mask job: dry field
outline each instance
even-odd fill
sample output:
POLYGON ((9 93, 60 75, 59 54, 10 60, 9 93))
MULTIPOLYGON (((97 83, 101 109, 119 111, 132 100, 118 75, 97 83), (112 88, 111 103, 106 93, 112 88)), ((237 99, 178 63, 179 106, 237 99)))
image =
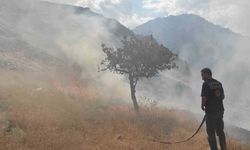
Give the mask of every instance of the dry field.
MULTIPOLYGON (((158 108, 150 109, 143 109, 139 117, 134 114, 131 106, 120 102, 111 102, 107 100, 94 100, 90 101, 83 98, 76 97, 61 93, 53 89, 47 90, 30 86, 2 86, 0 92, 0 150, 207 150, 208 146, 205 131, 203 127, 201 132, 189 142, 175 145, 167 145, 154 142, 147 140, 153 138, 171 141, 178 140, 182 140, 191 135, 199 125, 199 121, 195 120, 190 113, 184 111, 158 108)), ((228 137, 227 143, 230 150, 245 150, 249 149, 240 144, 236 141, 228 137)))

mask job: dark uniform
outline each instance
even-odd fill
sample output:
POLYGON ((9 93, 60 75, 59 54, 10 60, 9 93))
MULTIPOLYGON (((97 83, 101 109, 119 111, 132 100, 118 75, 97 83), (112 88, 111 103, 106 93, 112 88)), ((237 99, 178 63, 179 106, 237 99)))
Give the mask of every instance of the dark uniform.
POLYGON ((201 95, 203 97, 207 97, 207 100, 205 104, 206 120, 208 139, 211 150, 218 150, 216 140, 215 131, 219 137, 220 144, 221 150, 227 150, 226 146, 224 130, 224 124, 223 120, 224 108, 223 103, 224 95, 224 91, 221 83, 218 81, 214 79, 207 79, 209 80, 205 80, 202 86, 202 90, 201 95))

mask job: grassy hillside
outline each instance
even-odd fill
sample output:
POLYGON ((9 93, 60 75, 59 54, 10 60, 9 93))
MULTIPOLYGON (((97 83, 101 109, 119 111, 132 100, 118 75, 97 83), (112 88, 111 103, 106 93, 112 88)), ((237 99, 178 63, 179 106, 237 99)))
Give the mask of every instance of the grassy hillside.
MULTIPOLYGON (((39 89, 35 85, 24 85, 27 83, 22 83, 9 86, 1 84, 0 97, 0 149, 3 150, 154 150, 199 150, 208 149, 205 128, 193 139, 186 143, 175 145, 166 145, 149 141, 148 139, 156 138, 157 139, 174 141, 175 140, 181 140, 191 135, 199 125, 199 121, 195 120, 190 113, 178 110, 157 108, 151 109, 143 109, 140 117, 135 116, 132 109, 129 105, 116 102, 111 102, 107 100, 94 100, 90 101, 85 98, 81 98, 63 93, 52 89, 46 89, 46 84, 41 81, 35 84, 43 84, 39 89)), ((229 150, 246 150, 247 148, 232 139, 228 138, 229 150)))

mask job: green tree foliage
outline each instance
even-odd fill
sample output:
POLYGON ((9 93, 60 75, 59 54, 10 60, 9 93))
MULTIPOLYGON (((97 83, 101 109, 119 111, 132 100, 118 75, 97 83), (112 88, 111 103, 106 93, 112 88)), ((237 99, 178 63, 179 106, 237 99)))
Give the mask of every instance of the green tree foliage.
POLYGON ((162 71, 166 69, 171 69, 177 67, 174 61, 176 57, 170 50, 162 45, 158 44, 155 39, 151 36, 139 37, 132 36, 130 37, 124 37, 121 41, 122 47, 118 48, 108 47, 104 44, 102 44, 102 51, 106 54, 106 58, 101 61, 102 71, 109 70, 115 73, 128 75, 128 78, 130 82, 131 96, 133 102, 134 108, 137 113, 139 112, 139 107, 136 99, 135 92, 136 85, 139 79, 144 77, 146 78, 150 78, 154 76, 160 72, 158 71, 162 71))

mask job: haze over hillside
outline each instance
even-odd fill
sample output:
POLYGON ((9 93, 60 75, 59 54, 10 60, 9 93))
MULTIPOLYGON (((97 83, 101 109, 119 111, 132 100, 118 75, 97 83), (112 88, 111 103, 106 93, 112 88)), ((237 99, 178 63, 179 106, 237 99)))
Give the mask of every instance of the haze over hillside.
POLYGON ((226 97, 225 101, 226 115, 225 117, 227 121, 231 122, 235 125, 249 129, 250 129, 250 120, 247 116, 248 111, 250 108, 250 102, 247 94, 250 87, 250 79, 248 75, 250 71, 250 63, 247 57, 249 53, 249 38, 235 33, 230 30, 211 23, 204 19, 198 16, 190 14, 184 14, 177 16, 171 16, 163 18, 157 18, 150 21, 135 28, 134 32, 141 35, 148 35, 152 34, 156 39, 156 40, 175 52, 182 60, 186 61, 189 66, 192 73, 188 81, 188 84, 192 91, 193 98, 184 94, 182 101, 186 102, 185 105, 188 109, 198 109, 188 105, 200 100, 198 100, 200 94, 201 80, 199 72, 202 67, 210 67, 213 71, 214 77, 222 82, 224 86, 226 97))
POLYGON ((206 20, 196 15, 188 14, 184 14, 177 16, 170 16, 163 18, 157 18, 141 25, 136 27, 134 30, 135 33, 143 35, 147 35, 152 34, 157 40, 159 42, 170 48, 174 52, 178 54, 180 58, 184 59, 187 62, 194 67, 200 68, 204 66, 211 66, 215 65, 217 59, 219 59, 223 54, 224 59, 232 57, 230 55, 235 48, 235 43, 241 40, 242 36, 222 27, 209 22, 206 20), (201 61, 203 63, 197 63, 201 61))
MULTIPOLYGON (((35 2, 27 0, 21 2, 16 0, 2 0, 1 5, 0 24, 1 26, 0 30, 2 34, 0 39, 2 55, 1 56, 1 66, 4 68, 23 71, 40 72, 51 74, 53 71, 56 74, 65 74, 71 72, 71 71, 79 77, 90 86, 97 84, 98 92, 103 94, 103 97, 111 88, 120 91, 114 94, 123 99, 128 98, 128 90, 121 79, 122 77, 113 75, 112 73, 106 72, 97 72, 97 67, 103 55, 100 44, 105 43, 109 45, 119 45, 120 39, 134 33, 115 20, 106 18, 93 12, 88 8, 84 8, 75 6, 45 2, 35 2), (109 88, 106 88, 108 83, 109 88)), ((174 74, 179 74, 179 69, 188 73, 188 66, 180 61, 184 65, 180 65, 178 71, 174 74)), ((176 82, 171 79, 167 79, 174 85, 176 82)))
POLYGON ((121 84, 119 77, 113 76, 112 82, 110 82, 111 74, 107 72, 97 73, 97 65, 99 64, 103 54, 101 52, 101 42, 117 44, 123 36, 129 36, 132 32, 115 20, 108 19, 98 14, 94 13, 88 8, 77 7, 69 5, 56 4, 45 2, 41 2, 26 0, 22 1, 14 0, 2 0, 0 3, 0 31, 1 67, 14 70, 31 72, 29 76, 33 76, 32 72, 44 73, 44 76, 51 78, 51 76, 56 78, 56 74, 73 74, 85 82, 86 86, 93 86, 98 83, 99 93, 106 95, 105 89, 117 89, 117 95, 127 96, 122 94, 125 90, 121 84), (106 86, 106 82, 110 88, 103 88, 102 84, 106 86))
MULTIPOLYGON (((37 58, 40 56, 44 59, 51 57, 55 57, 60 60, 69 59, 81 59, 71 57, 69 53, 75 56, 80 53, 83 54, 80 49, 87 49, 86 43, 91 39, 97 39, 96 43, 90 44, 88 45, 95 45, 99 48, 99 43, 112 40, 113 43, 118 42, 121 37, 130 35, 132 32, 115 20, 105 18, 98 14, 92 12, 89 8, 85 8, 68 5, 50 3, 48 2, 34 2, 27 0, 21 2, 14 0, 4 0, 0 2, 1 11, 0 18, 0 34, 1 50, 26 51, 26 55, 31 55, 37 58), (72 46, 78 45, 77 49, 72 46)), ((82 54, 80 57, 84 57, 82 54)))
MULTIPOLYGON (((22 89, 32 96, 34 94, 41 93, 56 89, 58 92, 66 93, 76 101, 82 98, 89 100, 103 99, 107 100, 118 100, 130 102, 129 89, 126 79, 108 72, 97 72, 97 67, 102 57, 100 43, 106 43, 112 45, 119 45, 120 39, 124 36, 129 36, 132 32, 115 20, 105 18, 101 15, 92 12, 90 9, 68 5, 62 5, 44 2, 36 2, 28 0, 19 1, 17 0, 2 0, 0 3, 0 70, 4 80, 1 80, 0 86, 11 91, 3 98, 10 100, 15 97, 15 87, 22 89)), ((192 110, 196 112, 202 113, 199 108, 200 104, 200 99, 199 95, 200 87, 200 79, 197 83, 199 76, 195 73, 191 74, 193 70, 188 70, 194 65, 186 63, 181 60, 184 65, 180 66, 179 70, 174 70, 162 73, 151 80, 143 80, 139 81, 137 92, 138 96, 145 96, 153 99, 159 101, 160 105, 192 110), (195 78, 196 82, 192 82, 195 78)), ((233 105, 235 107, 232 112, 235 116, 230 114, 231 118, 227 117, 227 121, 231 123, 235 121, 240 121, 236 125, 248 129, 248 119, 246 115, 241 115, 247 112, 243 109, 236 112, 242 105, 247 106, 246 95, 240 95, 238 99, 241 103, 233 103, 238 93, 234 92, 227 96, 233 98, 228 100, 227 107, 230 112, 233 105)), ((245 81, 242 85, 246 90, 249 87, 247 74, 241 74, 240 78, 242 83, 245 81)), ((238 81, 235 76, 230 74, 228 81, 224 84, 228 87, 238 81)), ((235 35, 227 30, 217 27, 228 35, 235 35)), ((208 61, 196 60, 198 58, 191 58, 197 61, 200 65, 204 64, 208 61)), ((177 53, 181 52, 170 45, 166 46, 177 53)), ((238 69, 247 72, 246 66, 238 69)), ((180 46, 182 42, 186 44, 185 39, 179 44, 172 44, 180 46)), ((170 36, 174 36, 176 32, 172 32, 170 36)), ((221 44, 221 47, 228 46, 221 44)), ((200 30, 198 30, 196 34, 199 34, 200 30)), ((231 52, 234 48, 229 48, 231 52)), ((232 58, 232 54, 227 56, 232 58)), ((233 72, 234 70, 228 70, 233 72)), ((41 101, 43 105, 43 99, 41 101)))

